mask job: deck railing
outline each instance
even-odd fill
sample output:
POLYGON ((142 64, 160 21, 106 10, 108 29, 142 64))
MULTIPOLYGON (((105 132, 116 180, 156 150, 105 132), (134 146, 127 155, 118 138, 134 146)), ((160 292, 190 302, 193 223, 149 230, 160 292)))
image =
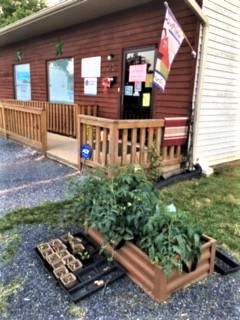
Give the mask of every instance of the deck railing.
MULTIPOLYGON (((122 165, 132 163, 137 163, 145 167, 149 167, 151 147, 156 145, 156 150, 159 155, 161 154, 161 143, 164 121, 160 119, 150 120, 114 120, 90 116, 78 115, 77 119, 78 127, 78 142, 79 148, 84 144, 89 144, 93 150, 93 154, 91 160, 87 160, 86 164, 93 167, 100 166, 111 166, 122 165)), ((85 160, 79 158, 79 166, 85 160)))
POLYGON ((43 109, 29 108, 25 108, 18 105, 9 105, 4 103, 0 103, 0 130, 4 135, 20 142, 34 147, 40 149, 44 152, 46 151, 47 141, 46 118, 46 111, 43 109))
POLYGON ((11 99, 3 99, 0 101, 6 105, 16 105, 29 108, 42 109, 46 110, 47 114, 47 130, 50 132, 56 133, 76 138, 77 133, 76 126, 76 118, 78 114, 82 114, 94 116, 97 116, 97 105, 84 105, 72 104, 54 103, 43 101, 23 101, 11 99))
POLYGON ((179 168, 183 157, 183 153, 182 146, 175 145, 162 147, 162 140, 164 129, 164 119, 134 120, 114 120, 97 117, 78 115, 77 119, 78 131, 78 146, 80 151, 81 145, 88 144, 92 147, 93 153, 91 159, 87 160, 81 159, 80 154, 78 160, 79 169, 83 163, 91 167, 106 166, 118 166, 132 163, 139 164, 147 169, 150 165, 150 160, 152 156, 153 148, 157 154, 163 171, 168 171, 175 168, 179 168))

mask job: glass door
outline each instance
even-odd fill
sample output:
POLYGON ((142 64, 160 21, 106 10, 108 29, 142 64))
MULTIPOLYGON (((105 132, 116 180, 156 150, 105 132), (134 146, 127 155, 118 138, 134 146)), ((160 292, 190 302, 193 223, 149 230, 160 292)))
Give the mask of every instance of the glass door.
POLYGON ((149 48, 141 48, 134 50, 125 50, 124 55, 124 69, 122 95, 122 119, 146 119, 151 118, 152 100, 152 84, 154 67, 155 57, 155 47, 149 48))

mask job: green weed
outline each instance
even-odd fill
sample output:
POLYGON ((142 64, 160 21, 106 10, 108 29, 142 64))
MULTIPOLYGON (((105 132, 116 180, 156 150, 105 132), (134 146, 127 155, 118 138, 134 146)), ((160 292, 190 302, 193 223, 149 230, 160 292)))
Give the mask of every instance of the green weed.
POLYGON ((4 285, 0 283, 0 313, 5 313, 7 310, 7 301, 9 297, 17 293, 17 291, 21 288, 23 284, 23 280, 19 279, 15 279, 15 280, 8 284, 9 285, 4 285))
POLYGON ((2 248, 2 250, 0 258, 0 262, 1 264, 5 264, 10 262, 12 257, 16 254, 17 247, 20 241, 20 237, 16 230, 14 228, 13 230, 9 230, 3 233, 0 233, 0 244, 2 248))
POLYGON ((86 312, 84 309, 79 306, 72 303, 69 307, 69 310, 68 310, 71 315, 74 319, 83 320, 85 318, 86 312))

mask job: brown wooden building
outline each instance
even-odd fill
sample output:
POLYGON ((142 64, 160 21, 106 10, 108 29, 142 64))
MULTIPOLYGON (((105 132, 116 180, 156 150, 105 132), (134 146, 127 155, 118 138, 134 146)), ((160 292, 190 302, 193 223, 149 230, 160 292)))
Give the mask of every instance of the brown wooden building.
MULTIPOLYGON (((90 165, 126 164, 136 162, 149 167, 151 147, 155 144, 162 164, 179 166, 186 155, 186 146, 179 143, 165 145, 163 137, 166 132, 166 123, 162 118, 169 117, 190 117, 193 103, 193 95, 197 59, 193 59, 189 45, 184 40, 172 65, 170 74, 164 93, 152 85, 154 66, 165 15, 165 6, 162 0, 126 0, 122 1, 96 0, 71 0, 38 12, 0 30, 0 131, 7 135, 45 150, 53 149, 56 143, 51 144, 50 137, 45 130, 74 137, 78 136, 75 158, 81 145, 89 142, 94 148, 93 160, 90 165), (132 74, 137 71, 134 65, 146 67, 144 80, 138 81, 132 74), (32 120, 30 110, 20 108, 25 107, 41 108, 32 112, 39 120, 32 120), (91 116, 77 117, 79 113, 91 116), (44 108, 48 119, 44 120, 44 108), (97 106, 97 108, 89 109, 89 106, 97 106)), ((194 0, 169 0, 169 5, 194 49, 198 51, 201 16, 200 8, 194 0)), ((63 149, 61 149, 57 158, 63 158, 63 149)), ((70 162, 75 165, 82 160, 75 160, 70 162)))
MULTIPOLYGON (((85 2, 78 1, 78 5, 72 6, 65 6, 63 11, 57 11, 40 19, 20 24, 12 30, 7 30, 7 37, 2 31, 0 41, 0 99, 11 99, 16 98, 16 84, 14 80, 14 66, 18 64, 29 64, 31 77, 31 100, 49 101, 49 80, 48 63, 57 59, 73 58, 74 72, 74 103, 94 104, 99 106, 99 116, 110 118, 158 118, 166 116, 187 116, 191 110, 196 60, 192 59, 190 47, 184 42, 173 63, 165 92, 163 94, 158 88, 147 88, 144 83, 138 96, 125 96, 124 88, 127 82, 128 64, 135 63, 134 59, 141 63, 150 63, 150 74, 153 68, 155 52, 158 45, 164 19, 165 8, 162 1, 125 1, 120 5, 115 1, 97 1, 89 0, 85 2), (98 80, 97 94, 93 96, 84 95, 84 80, 81 76, 81 59, 95 56, 101 56, 101 74, 98 80), (109 88, 104 88, 103 79, 115 76, 116 82, 109 88), (142 107, 142 97, 144 92, 150 93, 150 101, 149 106, 142 107), (62 43, 62 54, 57 56, 55 48, 57 41, 62 43), (21 52, 22 60, 16 61, 16 52, 21 52), (107 60, 108 55, 112 55, 112 61, 107 60)), ((199 24, 198 19, 187 6, 183 1, 168 1, 172 9, 193 47, 197 49, 199 24)))

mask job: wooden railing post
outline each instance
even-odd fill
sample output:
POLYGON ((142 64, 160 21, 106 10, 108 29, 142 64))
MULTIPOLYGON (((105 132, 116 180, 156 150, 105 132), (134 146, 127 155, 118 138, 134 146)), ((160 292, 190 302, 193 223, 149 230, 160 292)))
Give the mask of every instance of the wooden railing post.
POLYGON ((4 106, 3 104, 3 126, 5 130, 5 133, 4 134, 6 139, 8 139, 8 132, 7 134, 8 130, 8 121, 7 110, 4 106))
POLYGON ((77 131, 77 147, 78 145, 77 152, 78 152, 77 159, 77 166, 79 170, 80 171, 82 167, 80 154, 81 140, 82 139, 81 134, 81 123, 80 119, 81 115, 79 114, 78 113, 76 117, 77 131))
POLYGON ((41 136, 42 150, 45 154, 47 150, 47 117, 46 110, 43 109, 40 116, 41 116, 41 130, 40 132, 41 136))
POLYGON ((117 165, 118 151, 119 142, 118 141, 118 136, 119 134, 117 122, 113 120, 113 122, 110 128, 110 133, 108 138, 109 146, 109 162, 113 167, 117 165))

